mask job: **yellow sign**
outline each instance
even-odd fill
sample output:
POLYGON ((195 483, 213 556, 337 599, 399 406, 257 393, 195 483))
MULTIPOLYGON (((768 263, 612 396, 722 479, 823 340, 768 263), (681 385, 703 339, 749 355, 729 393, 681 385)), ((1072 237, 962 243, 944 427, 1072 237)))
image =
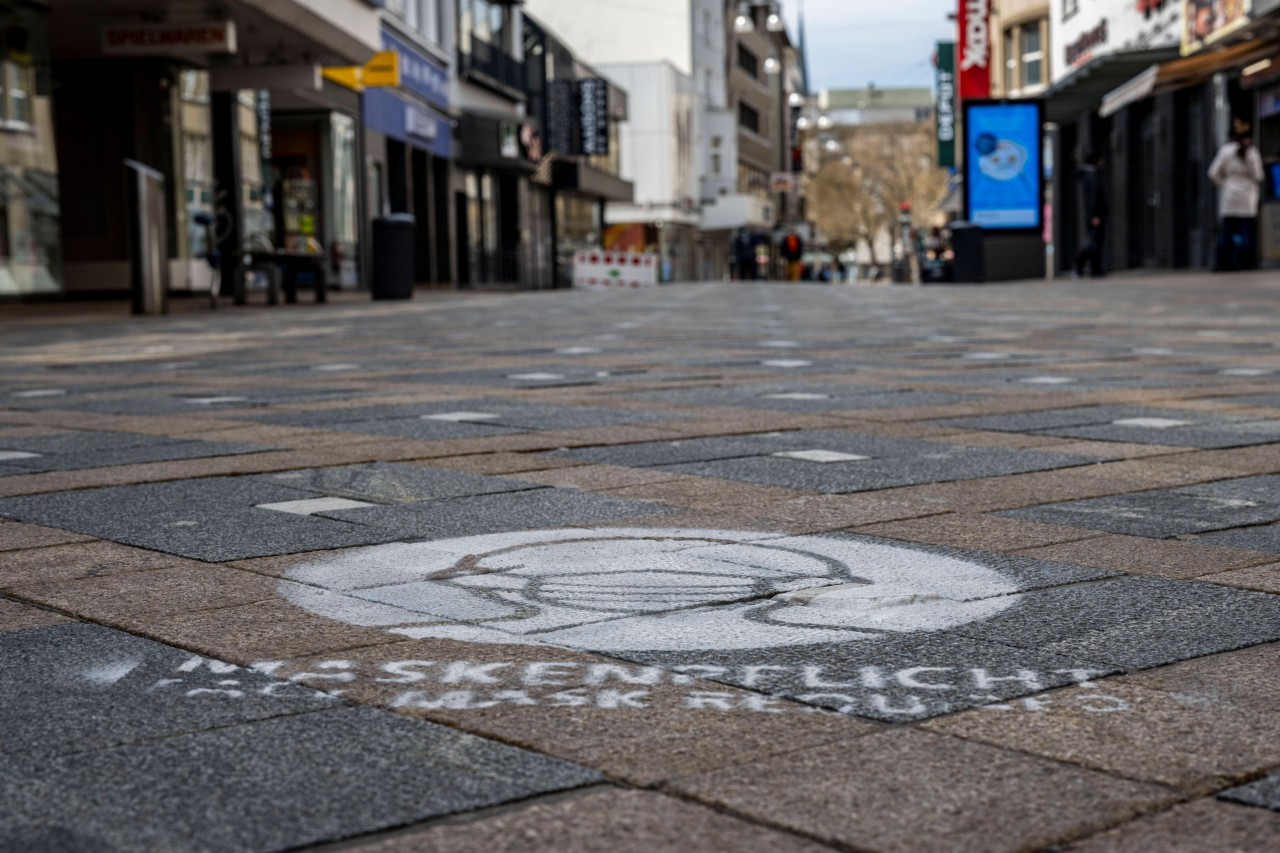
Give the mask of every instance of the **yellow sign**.
POLYGON ((393 51, 378 52, 365 66, 350 66, 326 68, 322 69, 323 78, 342 86, 361 93, 366 88, 399 88, 401 81, 399 53, 393 51))
POLYGON ((356 66, 336 67, 322 69, 322 76, 326 79, 341 86, 359 92, 365 88, 362 84, 363 74, 363 68, 356 66))
POLYGON ((367 87, 376 87, 397 88, 401 85, 400 56, 396 51, 384 51, 376 54, 363 68, 363 84, 367 87))

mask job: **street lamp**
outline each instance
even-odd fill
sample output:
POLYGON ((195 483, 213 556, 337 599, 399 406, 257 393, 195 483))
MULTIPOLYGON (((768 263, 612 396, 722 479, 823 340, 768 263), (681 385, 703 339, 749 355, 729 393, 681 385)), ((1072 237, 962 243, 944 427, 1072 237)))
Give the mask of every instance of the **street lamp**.
POLYGON ((736 7, 736 15, 734 19, 734 32, 738 34, 742 34, 754 32, 755 28, 753 13, 750 2, 739 2, 736 7))
POLYGON ((769 7, 769 12, 766 21, 766 27, 769 32, 781 32, 785 30, 785 22, 781 14, 779 4, 775 3, 771 3, 769 7))
POLYGON ((766 73, 770 75, 780 73, 782 66, 776 55, 771 55, 765 59, 764 66, 763 66, 766 73))

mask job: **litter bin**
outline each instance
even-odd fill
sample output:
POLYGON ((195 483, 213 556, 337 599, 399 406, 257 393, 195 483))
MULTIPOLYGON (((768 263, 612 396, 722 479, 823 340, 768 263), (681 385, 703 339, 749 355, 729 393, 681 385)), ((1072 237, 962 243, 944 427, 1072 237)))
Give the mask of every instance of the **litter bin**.
POLYGON ((956 222, 951 225, 951 244, 954 255, 953 268, 953 281, 957 283, 982 283, 986 280, 984 236, 982 226, 969 222, 956 222))
POLYGON ((415 220, 413 215, 400 213, 377 218, 373 222, 371 295, 373 299, 409 299, 413 297, 414 281, 414 244, 415 220))

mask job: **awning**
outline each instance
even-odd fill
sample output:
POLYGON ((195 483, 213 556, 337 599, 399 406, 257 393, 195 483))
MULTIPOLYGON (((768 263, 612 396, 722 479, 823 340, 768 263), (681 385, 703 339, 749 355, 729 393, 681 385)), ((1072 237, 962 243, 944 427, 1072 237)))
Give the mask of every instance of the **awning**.
POLYGON ((1180 54, 1177 47, 1107 54, 1094 59, 1051 87, 1043 96, 1046 120, 1053 122, 1070 122, 1085 113, 1094 111, 1107 94, 1146 71, 1153 65, 1159 65, 1174 59, 1180 54))
POLYGON ((1256 39, 1219 50, 1204 52, 1188 57, 1150 66, 1141 73, 1108 93, 1103 99, 1099 114, 1103 118, 1109 117, 1125 107, 1151 96, 1178 90, 1204 81, 1219 72, 1243 68, 1275 55, 1280 46, 1280 42, 1269 39, 1256 39))

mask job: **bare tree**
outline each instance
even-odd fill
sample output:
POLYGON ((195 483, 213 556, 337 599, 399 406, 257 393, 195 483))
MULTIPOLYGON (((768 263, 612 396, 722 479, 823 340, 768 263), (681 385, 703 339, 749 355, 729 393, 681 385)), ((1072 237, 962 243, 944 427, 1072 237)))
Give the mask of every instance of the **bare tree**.
POLYGON ((914 216, 925 215, 937 209, 946 196, 948 181, 946 172, 935 165, 935 141, 932 124, 900 123, 841 128, 826 133, 823 141, 815 141, 820 165, 810 178, 807 192, 809 213, 818 229, 826 236, 835 252, 867 246, 873 266, 881 264, 875 250, 878 240, 894 231, 903 203, 909 204, 914 216))

